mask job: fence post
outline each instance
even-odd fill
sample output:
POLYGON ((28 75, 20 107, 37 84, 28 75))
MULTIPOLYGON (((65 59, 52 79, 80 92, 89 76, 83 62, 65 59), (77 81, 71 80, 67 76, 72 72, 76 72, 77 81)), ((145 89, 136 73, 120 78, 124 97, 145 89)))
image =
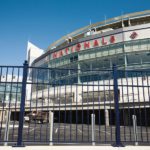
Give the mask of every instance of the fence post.
POLYGON ((118 90, 118 74, 116 65, 113 65, 113 75, 114 89, 114 100, 115 114, 115 122, 116 128, 115 137, 116 143, 112 145, 115 147, 123 147, 122 142, 121 144, 120 133, 120 118, 119 105, 118 90))
POLYGON ((23 147, 24 145, 22 143, 22 139, 23 127, 24 119, 25 105, 26 90, 26 86, 28 71, 28 63, 26 60, 23 65, 23 76, 22 85, 21 98, 20 107, 19 122, 18 134, 17 145, 15 146, 19 147, 23 147))

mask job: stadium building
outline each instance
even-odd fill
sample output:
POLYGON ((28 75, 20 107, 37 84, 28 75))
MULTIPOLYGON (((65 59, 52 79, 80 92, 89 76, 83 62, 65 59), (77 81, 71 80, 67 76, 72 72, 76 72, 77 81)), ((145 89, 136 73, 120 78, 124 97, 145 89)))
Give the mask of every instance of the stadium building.
MULTIPOLYGON (((150 50, 150 11, 141 12, 123 15, 118 17, 116 17, 100 22, 87 26, 68 34, 57 41, 53 43, 48 47, 47 51, 33 62, 32 66, 36 66, 56 68, 71 68, 71 69, 75 68, 81 69, 79 68, 86 69, 107 69, 112 68, 112 64, 116 64, 120 69, 136 69, 140 68, 145 69, 149 68, 150 58, 149 60, 150 50)), ((81 82, 87 79, 80 77, 81 82)))
MULTIPOLYGON (((107 104, 107 108, 103 104, 101 107, 101 113, 104 117, 103 123, 104 121, 107 125, 111 124, 109 115, 114 111, 112 105, 113 101, 113 90, 111 86, 103 87, 98 86, 101 83, 109 84, 113 85, 113 81, 110 76, 110 74, 105 71, 112 69, 113 64, 116 64, 117 68, 121 70, 145 70, 150 69, 150 10, 146 10, 146 11, 127 14, 109 19, 104 21, 89 25, 66 35, 50 45, 47 49, 47 51, 32 62, 32 67, 53 68, 58 68, 61 70, 54 73, 53 71, 48 72, 47 70, 41 71, 38 73, 40 78, 48 81, 52 85, 50 91, 47 85, 38 85, 38 95, 37 92, 37 85, 33 88, 32 92, 33 92, 32 98, 36 100, 38 98, 39 100, 43 99, 43 105, 47 105, 48 101, 50 101, 54 104, 72 104, 72 109, 78 104, 79 112, 81 107, 89 105, 89 110, 94 108, 95 112, 99 110, 99 98, 101 102, 107 104), (57 85, 57 88, 53 86, 54 81, 57 85), (85 86, 87 82, 91 86, 85 86), (92 87, 93 82, 96 86, 92 87), (99 70, 105 70, 100 73, 99 70), (58 86, 61 82, 61 88, 58 86), (94 100, 94 106, 92 105, 94 100)), ((143 102, 149 102, 150 98, 148 93, 149 88, 145 89, 139 92, 136 88, 128 90, 128 87, 123 89, 119 87, 120 103, 128 104, 128 109, 124 104, 124 111, 121 113, 125 119, 128 125, 128 117, 133 109, 133 100, 136 104, 140 103, 141 111, 145 111, 143 102), (142 99, 144 92, 145 98, 142 99), (127 110, 131 108, 130 112, 127 110)), ((130 75, 122 74, 121 77, 125 79, 118 80, 118 83, 124 82, 128 75, 129 84, 132 82, 136 84, 137 80, 135 77, 130 78, 130 75)), ((139 76, 139 84, 147 85, 150 81, 149 77, 145 79, 139 76)), ((146 114, 150 112, 149 105, 147 106, 146 114)), ((36 75, 32 73, 33 79, 36 80, 36 75)), ((70 108, 65 108, 66 112, 70 110, 70 108)), ((134 109, 136 110, 138 106, 134 105, 134 109)), ((58 110, 56 107, 56 115, 58 110)), ((147 123, 150 124, 150 119, 147 123)), ((68 117, 69 119, 69 112, 68 117)))

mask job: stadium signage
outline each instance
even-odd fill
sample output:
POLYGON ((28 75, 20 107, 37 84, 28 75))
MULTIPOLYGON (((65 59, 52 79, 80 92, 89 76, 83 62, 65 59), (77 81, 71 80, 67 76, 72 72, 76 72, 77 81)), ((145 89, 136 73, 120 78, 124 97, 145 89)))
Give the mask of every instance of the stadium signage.
POLYGON ((76 52, 78 52, 82 50, 93 48, 102 46, 115 43, 116 41, 116 37, 113 35, 112 35, 108 37, 107 38, 103 37, 102 38, 93 40, 80 43, 77 43, 77 44, 70 47, 68 47, 64 49, 58 51, 51 54, 51 59, 59 58, 66 55, 76 52))
POLYGON ((135 32, 133 32, 130 36, 131 39, 133 39, 137 38, 138 34, 135 32))

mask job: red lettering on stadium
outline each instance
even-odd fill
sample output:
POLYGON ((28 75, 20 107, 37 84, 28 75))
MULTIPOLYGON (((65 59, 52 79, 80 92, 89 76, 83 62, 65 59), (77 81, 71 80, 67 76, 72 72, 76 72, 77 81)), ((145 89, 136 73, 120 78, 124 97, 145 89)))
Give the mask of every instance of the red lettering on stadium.
POLYGON ((53 58, 57 58, 57 52, 54 52, 53 54, 53 58))
POLYGON ((61 50, 60 49, 59 54, 60 57, 63 56, 63 51, 61 50))
POLYGON ((84 42, 84 49, 89 48, 90 48, 90 42, 84 42))
POLYGON ((81 44, 79 42, 76 46, 76 51, 80 51, 81 47, 81 44))
POLYGON ((110 43, 115 43, 115 36, 110 36, 110 43))
POLYGON ((95 47, 100 45, 99 44, 97 40, 94 40, 93 46, 95 47))
POLYGON ((69 49, 67 47, 65 50, 66 56, 68 53, 69 49))
POLYGON ((103 36, 102 38, 102 45, 107 45, 107 40, 106 42, 103 36))
POLYGON ((116 42, 116 39, 114 35, 109 36, 111 37, 103 37, 99 39, 92 40, 91 44, 89 40, 88 42, 86 41, 87 42, 77 43, 76 45, 66 48, 62 50, 60 50, 56 52, 52 53, 52 59, 58 58, 64 56, 64 55, 68 55, 70 53, 74 53, 75 51, 78 52, 81 50, 83 50, 96 47, 105 45, 110 44, 112 44, 116 42))
POLYGON ((74 47, 72 46, 71 51, 73 54, 74 50, 74 47))

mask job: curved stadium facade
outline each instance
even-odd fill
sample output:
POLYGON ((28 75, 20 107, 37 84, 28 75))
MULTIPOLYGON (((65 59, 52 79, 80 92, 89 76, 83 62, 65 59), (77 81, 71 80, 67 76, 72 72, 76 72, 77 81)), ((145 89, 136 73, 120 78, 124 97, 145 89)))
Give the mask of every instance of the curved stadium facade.
MULTIPOLYGON (((150 113, 149 104, 150 99, 149 95, 149 74, 146 73, 146 78, 144 78, 142 72, 130 74, 130 69, 132 71, 140 70, 145 71, 150 69, 150 10, 133 13, 124 15, 86 26, 71 33, 63 37, 50 45, 45 53, 33 61, 32 67, 51 68, 50 71, 45 69, 42 71, 38 72, 38 77, 33 75, 34 79, 40 78, 43 84, 43 79, 49 84, 51 84, 51 87, 44 85, 33 86, 33 90, 36 93, 32 95, 32 99, 44 99, 46 106, 49 101, 53 104, 63 104, 71 104, 71 109, 73 110, 78 109, 79 113, 82 110, 94 110, 96 115, 99 111, 100 107, 101 107, 103 122, 107 125, 114 123, 114 117, 108 116, 114 114, 114 107, 113 81, 112 68, 114 63, 119 70, 124 71, 119 76, 118 82, 119 86, 118 90, 120 103, 121 114, 123 119, 121 122, 125 124, 130 124, 132 117, 133 111, 141 111, 137 114, 138 118, 140 115, 140 122, 144 117, 142 116, 150 113), (143 88, 139 86, 147 86, 148 88, 143 88), (148 108, 144 114, 146 106, 148 108), (127 74, 126 70, 129 71, 127 74), (54 68, 56 68, 54 72, 54 68)), ((60 111, 66 111, 66 116, 69 115, 70 106, 63 108, 55 109, 56 114, 60 111)), ((146 123, 150 125, 150 120, 146 123)))
MULTIPOLYGON (((55 68, 64 68, 88 70, 93 69, 91 70, 102 69, 112 69, 112 64, 116 64, 119 69, 145 69, 150 68, 150 11, 145 11, 131 14, 128 14, 110 19, 105 21, 93 24, 80 29, 63 37, 59 40, 55 42, 48 47, 47 52, 33 62, 33 66, 55 68)), ((80 76, 81 73, 79 73, 80 79, 81 82, 86 80, 85 78, 80 76)), ((88 75, 86 72, 86 76, 88 75)))

